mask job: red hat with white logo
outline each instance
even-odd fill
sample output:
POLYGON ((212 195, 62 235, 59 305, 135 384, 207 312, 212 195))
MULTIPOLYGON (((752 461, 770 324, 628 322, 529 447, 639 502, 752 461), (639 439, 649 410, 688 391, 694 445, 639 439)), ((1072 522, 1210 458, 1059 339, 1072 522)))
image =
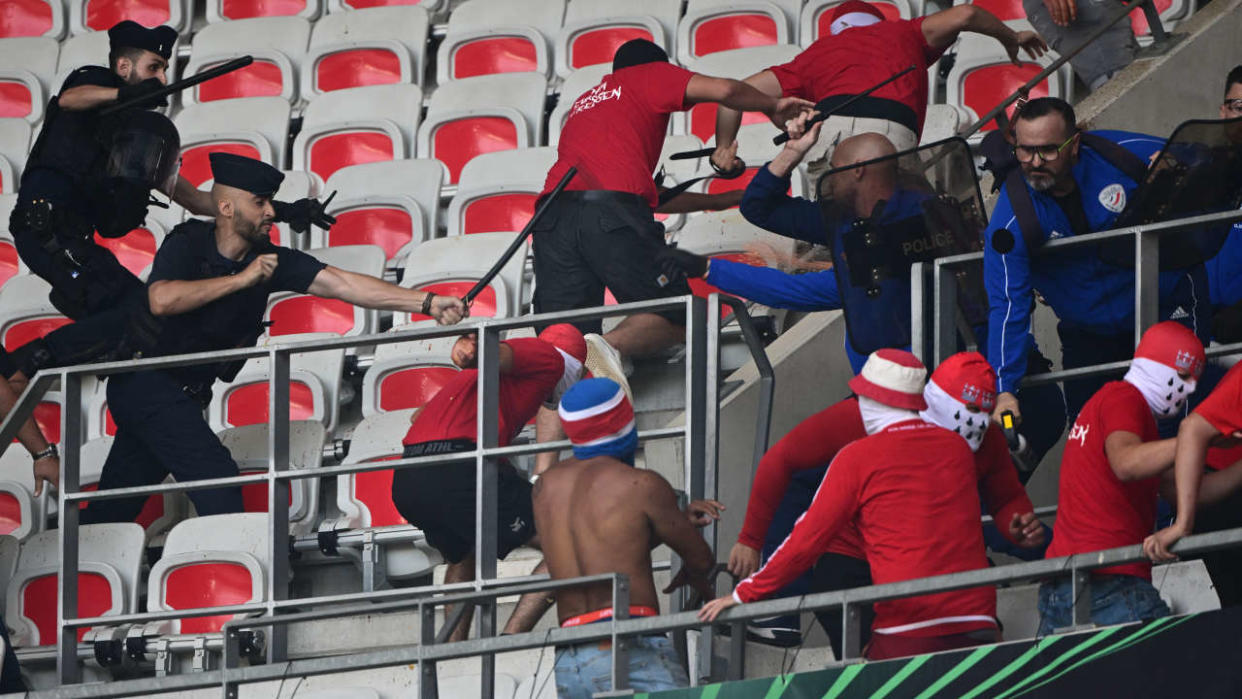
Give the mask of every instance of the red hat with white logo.
POLYGON ((540 333, 537 338, 551 344, 575 359, 580 363, 585 363, 587 355, 587 347, 582 333, 575 326, 565 323, 550 325, 540 333))
POLYGON ((862 0, 848 0, 835 8, 830 16, 830 34, 836 35, 848 28, 866 26, 880 22, 886 19, 881 11, 872 5, 862 0))
POLYGON ((1173 369, 1180 374, 1189 374, 1195 381, 1201 376, 1205 363, 1205 352, 1201 341, 1191 330, 1174 321, 1165 321, 1153 325, 1144 333, 1134 354, 1135 358, 1148 359, 1173 369))
POLYGON ((948 395, 967 406, 972 406, 984 412, 990 413, 995 406, 996 396, 996 375, 991 366, 983 356, 976 352, 961 352, 948 357, 937 367, 930 377, 930 381, 934 383, 948 395))
POLYGON ((887 348, 878 350, 869 356, 859 375, 850 380, 849 387, 859 396, 866 397, 891 407, 913 410, 923 410, 927 407, 923 394, 923 389, 926 379, 926 368, 920 360, 908 351, 887 348))

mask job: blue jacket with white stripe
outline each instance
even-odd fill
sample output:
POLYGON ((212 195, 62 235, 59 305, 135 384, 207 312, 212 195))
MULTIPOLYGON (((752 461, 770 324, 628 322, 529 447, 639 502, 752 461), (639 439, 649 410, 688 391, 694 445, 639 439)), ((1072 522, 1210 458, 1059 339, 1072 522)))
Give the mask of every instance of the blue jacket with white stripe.
MULTIPOLYGON (((1007 195, 1003 188, 985 233, 984 275, 990 304, 987 355, 998 375, 998 392, 1014 392, 1026 371, 1028 349, 1034 345, 1030 337, 1033 290, 1037 289, 1064 325, 1103 335, 1132 332, 1134 319, 1134 271, 1106 264, 1093 249, 1071 249, 1032 258, 1007 195), (1014 238, 1013 249, 1003 255, 993 248, 994 233, 1007 228, 1014 238)), ((1072 172, 1080 190, 1084 212, 1091 232, 1109 229, 1138 185, 1095 151, 1083 146, 1072 172)), ((1074 235, 1067 215, 1050 195, 1027 188, 1046 241, 1074 235)), ((1163 138, 1121 131, 1095 131, 1096 135, 1112 140, 1146 161, 1163 147, 1163 138)), ((1182 270, 1160 273, 1161 302, 1169 302, 1174 287, 1188 274, 1182 270)), ((1196 314, 1194 290, 1183 304, 1185 314, 1196 314)), ((1207 288, 1200 290, 1206 311, 1207 288)))

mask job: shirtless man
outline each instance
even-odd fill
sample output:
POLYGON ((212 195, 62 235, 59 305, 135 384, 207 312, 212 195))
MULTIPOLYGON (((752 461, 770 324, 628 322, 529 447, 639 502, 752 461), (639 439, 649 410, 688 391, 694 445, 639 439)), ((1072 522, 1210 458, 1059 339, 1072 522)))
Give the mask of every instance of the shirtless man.
MULTIPOLYGON (((669 545, 685 562, 664 593, 688 584, 706 598, 712 597, 707 577, 715 562, 711 549, 694 529, 717 519, 722 506, 715 501, 695 501, 682 513, 671 485, 655 472, 632 468, 637 439, 632 406, 619 385, 610 379, 596 378, 581 381, 563 395, 559 410, 564 429, 573 446, 574 457, 547 469, 533 488, 533 505, 536 527, 541 534, 546 564, 553 580, 615 572, 627 574, 630 584, 630 617, 659 615, 659 603, 652 574, 650 550, 662 543, 669 545)), ((554 662, 558 696, 562 699, 588 697, 611 688, 611 648, 608 641, 560 647, 554 662)), ((635 692, 651 692, 689 686, 688 678, 669 641, 663 634, 634 638, 628 647, 629 685, 635 692)), ((555 596, 560 626, 569 627, 612 619, 610 583, 558 590, 555 596)))

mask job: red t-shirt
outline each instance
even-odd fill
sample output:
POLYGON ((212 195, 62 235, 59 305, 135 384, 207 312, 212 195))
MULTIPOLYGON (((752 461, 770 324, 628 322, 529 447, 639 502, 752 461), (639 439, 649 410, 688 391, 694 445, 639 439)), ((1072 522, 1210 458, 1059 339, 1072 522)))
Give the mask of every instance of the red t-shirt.
POLYGON ((835 95, 857 95, 912 64, 916 69, 872 93, 872 97, 893 100, 911 108, 917 119, 919 135, 922 130, 928 103, 929 84, 927 70, 945 51, 928 45, 921 29, 924 17, 911 20, 885 21, 863 27, 852 28, 839 34, 822 37, 788 63, 771 67, 781 86, 783 96, 796 96, 816 102, 835 95))
MULTIPOLYGON (((1228 436, 1242 429, 1242 361, 1230 369, 1211 393, 1194 411, 1224 435, 1228 436)), ((1219 470, 1227 468, 1242 458, 1242 446, 1223 449, 1213 448, 1208 450, 1206 462, 1209 467, 1219 470)))
MULTIPOLYGON (((980 525, 976 459, 961 436, 917 419, 899 423, 844 447, 831 464, 810 508, 762 569, 738 585, 733 596, 746 603, 769 596, 809 568, 849 521, 857 522, 874 582, 878 584, 985 568, 987 564, 980 525)), ((939 636, 995 627, 996 595, 990 586, 876 603, 875 632, 918 637, 939 636)))
POLYGON ((606 76, 599 84, 576 99, 561 133, 557 161, 548 173, 543 194, 550 193, 571 165, 577 167, 578 173, 566 188, 570 190, 606 190, 632 193, 645 198, 653 209, 657 206, 658 196, 653 177, 663 145, 671 113, 687 109, 685 94, 692 72, 664 62, 655 62, 628 67, 606 76))
MULTIPOLYGON (((1114 381, 1106 384, 1085 404, 1072 428, 1062 457, 1057 516, 1052 540, 1045 557, 1052 558, 1140 544, 1153 530, 1156 522, 1156 507, 1160 477, 1125 482, 1120 480, 1109 465, 1105 450, 1105 439, 1115 431, 1134 433, 1144 442, 1158 439, 1157 425, 1151 411, 1139 390, 1128 382, 1114 381)), ((1130 575, 1151 580, 1151 564, 1146 561, 1097 570, 1097 574, 1130 575)))
MULTIPOLYGON (((520 338, 503 342, 513 351, 511 371, 500 375, 499 402, 499 446, 506 446, 537 412, 554 390, 564 374, 564 360, 553 345, 537 338, 520 338)), ((408 445, 438 440, 465 439, 477 441, 478 369, 467 369, 459 372, 418 412, 402 443, 408 445)))

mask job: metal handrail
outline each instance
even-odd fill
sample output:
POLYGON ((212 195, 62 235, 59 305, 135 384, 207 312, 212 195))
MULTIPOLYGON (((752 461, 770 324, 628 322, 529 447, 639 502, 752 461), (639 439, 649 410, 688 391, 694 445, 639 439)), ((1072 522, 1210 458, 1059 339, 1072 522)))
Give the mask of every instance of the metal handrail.
MULTIPOLYGON (((667 632, 705 627, 694 611, 659 616, 612 620, 583 626, 441 644, 415 644, 357 654, 293 660, 286 662, 103 684, 75 685, 50 690, 44 695, 56 699, 133 696, 159 692, 196 689, 305 676, 447 660, 667 632)), ((847 610, 864 604, 985 586, 1070 576, 1081 584, 1075 584, 1075 600, 1088 599, 1089 571, 1146 560, 1139 544, 1083 554, 850 589, 745 604, 724 611, 714 624, 740 623, 768 617, 841 608, 847 610)), ((1188 536, 1171 548, 1180 555, 1197 554, 1242 545, 1242 528, 1188 536)), ((606 575, 544 582, 522 587, 526 591, 558 589, 583 584, 617 580, 619 576, 606 575)), ((302 620, 291 615, 278 620, 256 618, 229 622, 230 631, 302 620)), ((466 594, 464 598, 476 599, 512 593, 510 589, 466 594)), ((1086 623, 1081 605, 1074 604, 1074 626, 1086 623)), ((730 642, 745 644, 745 634, 734 634, 730 642)), ((427 603, 451 603, 463 598, 457 596, 427 603)), ((314 619, 330 618, 329 613, 313 612, 314 619)), ((329 610, 345 616, 358 610, 329 610)), ((857 625, 851 630, 847 622, 845 632, 857 634, 857 625)), ((854 660, 847 656, 836 664, 854 660)))
POLYGON ((958 134, 964 138, 970 137, 995 118, 999 128, 1004 129, 1008 126, 1005 109, 1018 100, 1026 96, 1032 88, 1057 71, 1085 48, 1111 29, 1113 25, 1127 17, 1137 7, 1141 8, 1152 32, 1152 46, 1161 47, 1168 39, 1168 35, 1164 28, 1153 0, 1134 0, 1116 12, 1073 49, 1060 55, 1047 66, 972 124, 958 134))

